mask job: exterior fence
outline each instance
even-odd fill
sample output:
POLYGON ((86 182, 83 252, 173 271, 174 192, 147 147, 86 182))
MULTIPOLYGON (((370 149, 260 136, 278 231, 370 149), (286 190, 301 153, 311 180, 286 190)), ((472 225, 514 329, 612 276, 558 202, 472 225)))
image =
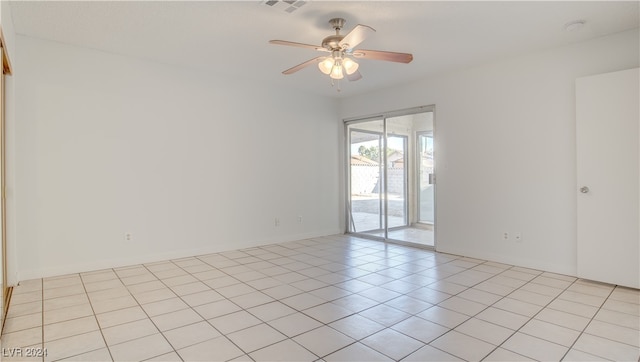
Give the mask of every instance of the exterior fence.
MULTIPOLYGON (((364 195, 377 194, 381 191, 380 174, 380 170, 378 165, 351 165, 351 190, 352 194, 364 195)), ((398 195, 404 195, 405 179, 405 172, 404 168, 389 168, 387 172, 388 190, 389 194, 398 195)))

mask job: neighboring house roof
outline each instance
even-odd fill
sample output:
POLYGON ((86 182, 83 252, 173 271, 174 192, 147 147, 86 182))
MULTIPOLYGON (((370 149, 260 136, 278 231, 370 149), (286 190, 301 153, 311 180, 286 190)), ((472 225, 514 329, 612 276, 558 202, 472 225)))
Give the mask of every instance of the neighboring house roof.
POLYGON ((378 166, 378 162, 375 161, 363 156, 359 155, 352 155, 351 158, 351 165, 360 166, 378 166))
POLYGON ((387 161, 390 162, 392 162, 400 159, 404 159, 404 155, 403 152, 396 150, 391 151, 393 152, 388 153, 387 157, 387 161))
POLYGON ((391 161, 392 167, 395 168, 404 168, 404 158, 400 158, 393 161, 391 161))

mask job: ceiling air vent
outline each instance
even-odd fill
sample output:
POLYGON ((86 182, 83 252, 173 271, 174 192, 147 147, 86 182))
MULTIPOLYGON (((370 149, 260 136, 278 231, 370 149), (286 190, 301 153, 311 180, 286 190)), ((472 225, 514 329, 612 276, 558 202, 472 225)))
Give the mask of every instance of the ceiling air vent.
POLYGON ((297 10, 301 7, 307 3, 307 1, 297 0, 268 0, 261 3, 274 8, 279 8, 286 12, 291 13, 297 10))

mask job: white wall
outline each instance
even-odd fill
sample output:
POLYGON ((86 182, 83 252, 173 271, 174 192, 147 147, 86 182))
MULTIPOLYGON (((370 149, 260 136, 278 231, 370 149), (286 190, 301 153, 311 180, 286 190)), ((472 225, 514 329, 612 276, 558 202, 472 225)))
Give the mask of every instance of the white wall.
POLYGON ((238 80, 193 73, 158 64, 55 43, 17 36, 14 60, 17 123, 11 139, 15 178, 9 181, 9 196, 15 199, 16 266, 19 280, 236 248, 265 243, 340 232, 343 221, 344 169, 342 124, 335 120, 428 104, 436 104, 438 250, 570 274, 576 273, 575 119, 574 78, 639 66, 638 30, 421 80, 410 84, 344 100, 338 105, 332 100, 238 80), (501 240, 503 231, 524 233, 522 243, 501 240), (133 241, 124 241, 124 232, 132 232, 133 241), (256 178, 262 179, 265 186, 255 187, 256 178), (281 226, 274 227, 274 217, 281 218, 281 226), (302 225, 297 225, 297 215, 305 217, 302 225))
POLYGON ((17 36, 17 79, 16 178, 15 187, 19 280, 244 247, 264 243, 337 233, 340 229, 339 135, 343 130, 337 119, 335 99, 308 96, 260 84, 227 78, 223 75, 209 76, 149 62, 22 36, 17 36), (133 241, 123 240, 126 232, 132 233, 133 241), (274 217, 280 217, 280 227, 274 225, 274 217), (303 216, 303 224, 297 224, 297 215, 303 216))
POLYGON ((639 43, 638 28, 618 34, 447 74, 420 80, 414 83, 341 100, 340 117, 347 118, 424 105, 436 105, 435 119, 437 191, 437 250, 574 275, 576 271, 576 191, 575 89, 574 82, 577 77, 637 67, 639 63, 639 43), (501 239, 504 231, 511 233, 522 232, 523 242, 501 239))

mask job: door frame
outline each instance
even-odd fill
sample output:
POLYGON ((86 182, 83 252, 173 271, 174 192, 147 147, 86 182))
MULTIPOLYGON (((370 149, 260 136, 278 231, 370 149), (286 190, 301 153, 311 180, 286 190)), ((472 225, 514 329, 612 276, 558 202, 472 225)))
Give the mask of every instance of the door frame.
POLYGON ((12 75, 12 69, 3 33, 0 26, 0 55, 2 63, 2 72, 0 75, 0 206, 2 213, 0 222, 2 228, 1 233, 2 287, 2 312, 0 316, 0 334, 4 326, 6 317, 13 288, 8 286, 7 250, 6 246, 7 242, 7 218, 6 214, 7 210, 6 203, 6 133, 5 110, 5 75, 12 75))

